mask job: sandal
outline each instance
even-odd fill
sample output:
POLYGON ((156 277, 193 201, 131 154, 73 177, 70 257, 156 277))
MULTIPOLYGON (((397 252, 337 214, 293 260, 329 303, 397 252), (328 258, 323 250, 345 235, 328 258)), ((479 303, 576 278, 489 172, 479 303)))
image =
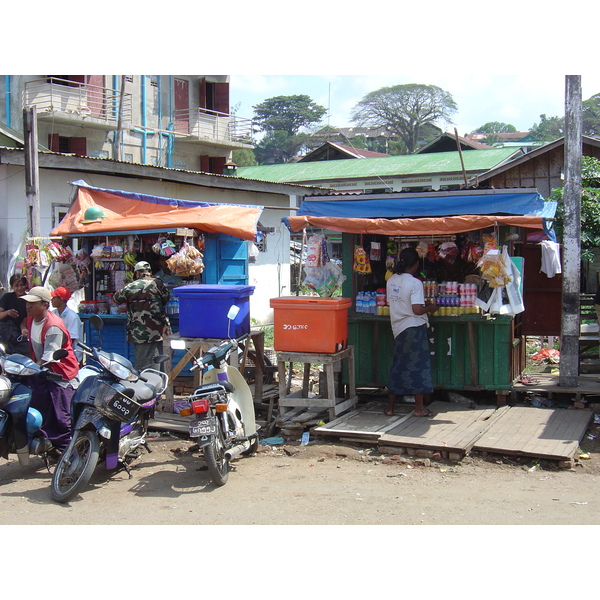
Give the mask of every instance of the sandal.
POLYGON ((540 381, 531 377, 532 376, 525 375, 516 381, 524 385, 536 385, 540 383, 540 381))
POLYGON ((421 415, 417 415, 414 413, 413 412, 413 416, 421 418, 426 417, 424 418, 436 416, 435 415, 430 409, 426 409, 426 410, 425 414, 421 415))

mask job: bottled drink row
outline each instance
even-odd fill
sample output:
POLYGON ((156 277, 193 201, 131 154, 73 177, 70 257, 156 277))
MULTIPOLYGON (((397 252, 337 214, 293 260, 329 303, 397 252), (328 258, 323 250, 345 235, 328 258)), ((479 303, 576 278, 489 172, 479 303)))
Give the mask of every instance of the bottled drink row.
MULTIPOLYGON (((474 314, 480 312, 475 302, 477 297, 478 288, 476 283, 460 283, 452 281, 444 281, 440 283, 428 280, 423 282, 426 302, 435 301, 439 308, 434 314, 438 316, 451 316, 463 314, 474 314)), ((378 315, 382 316, 389 315, 389 307, 387 303, 386 290, 382 288, 371 292, 364 291, 357 294, 355 301, 355 309, 357 313, 378 315)))

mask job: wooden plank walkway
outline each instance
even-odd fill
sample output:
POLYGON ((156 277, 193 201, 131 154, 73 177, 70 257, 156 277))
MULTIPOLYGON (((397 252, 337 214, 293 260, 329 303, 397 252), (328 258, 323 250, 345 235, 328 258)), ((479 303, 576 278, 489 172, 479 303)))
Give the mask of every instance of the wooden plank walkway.
POLYGON ((323 426, 315 428, 311 431, 318 436, 328 436, 376 442, 385 432, 409 418, 412 407, 407 405, 406 408, 407 414, 397 414, 390 417, 383 413, 384 402, 373 402, 360 409, 354 410, 343 415, 323 426))
POLYGON ((536 457, 557 460, 565 460, 572 459, 593 417, 593 412, 586 410, 568 410, 562 409, 552 410, 527 407, 512 407, 501 418, 495 421, 492 425, 477 441, 473 449, 479 451, 487 451, 496 453, 536 457))
POLYGON ((481 407, 477 410, 473 410, 443 402, 433 402, 429 407, 436 415, 430 418, 415 417, 413 415, 378 438, 378 445, 398 446, 431 450, 440 450, 457 453, 463 455, 470 451, 481 435, 496 421, 502 417, 511 407, 481 407))

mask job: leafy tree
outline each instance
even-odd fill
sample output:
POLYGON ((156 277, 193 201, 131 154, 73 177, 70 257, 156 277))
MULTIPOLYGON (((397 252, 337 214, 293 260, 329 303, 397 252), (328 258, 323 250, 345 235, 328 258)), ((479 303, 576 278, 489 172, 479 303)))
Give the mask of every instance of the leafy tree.
POLYGON ((544 113, 540 117, 540 123, 532 126, 530 130, 532 135, 541 141, 545 141, 549 142, 564 136, 564 117, 560 117, 556 116, 548 118, 544 113))
MULTIPOLYGON (((600 246, 600 161, 594 157, 582 156, 582 163, 581 228, 581 257, 585 262, 594 260, 594 250, 600 246)), ((564 229, 563 224, 564 213, 563 188, 556 188, 548 199, 558 202, 555 225, 558 238, 562 238, 564 229)))
POLYGON ((600 135, 600 94, 596 94, 582 102, 582 134, 590 136, 596 136, 600 135))
POLYGON ((303 133, 294 135, 289 135, 286 131, 281 130, 268 132, 256 146, 254 152, 259 164, 279 164, 288 162, 295 156, 307 145, 308 139, 308 135, 303 133))
POLYGON ((287 162, 307 145, 307 134, 299 133, 300 129, 319 122, 326 112, 325 108, 317 104, 307 95, 295 95, 293 96, 279 96, 268 99, 253 107, 255 114, 255 122, 265 134, 263 138, 257 145, 255 149, 255 156, 260 164, 274 164, 287 162))
POLYGON ((384 127, 392 134, 396 134, 404 143, 409 154, 417 150, 422 138, 422 130, 424 126, 441 120, 451 124, 451 116, 456 112, 457 106, 449 93, 436 86, 419 84, 406 84, 382 88, 373 92, 368 93, 354 108, 351 116, 351 120, 362 126, 384 127))
MULTIPOLYGON (((588 99, 582 102, 582 134, 588 136, 596 136, 600 135, 600 94, 595 94, 588 99)), ((547 117, 544 113, 540 117, 540 124, 534 124, 530 132, 542 141, 551 141, 560 138, 564 136, 564 117, 555 116, 553 117, 547 117)))
POLYGON ((492 121, 487 123, 476 129, 471 133, 487 133, 491 134, 496 133, 504 133, 517 132, 516 128, 512 125, 501 122, 496 121, 492 121))
POLYGON ((255 114, 255 121, 264 132, 275 131, 285 131, 290 136, 297 134, 301 128, 320 121, 326 113, 326 108, 317 104, 307 95, 294 95, 290 96, 279 96, 268 99, 253 107, 255 114))
POLYGON ((232 161, 237 165, 241 167, 249 166, 253 166, 257 165, 257 161, 253 150, 249 149, 234 149, 232 153, 232 161))

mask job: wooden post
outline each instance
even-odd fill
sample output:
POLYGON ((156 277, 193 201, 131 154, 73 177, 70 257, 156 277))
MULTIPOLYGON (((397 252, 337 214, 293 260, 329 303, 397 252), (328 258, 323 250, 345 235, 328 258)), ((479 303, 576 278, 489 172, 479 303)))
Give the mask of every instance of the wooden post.
POLYGON ((563 255, 561 351, 559 386, 574 387, 578 384, 579 364, 580 307, 580 278, 581 196, 582 122, 581 75, 567 75, 565 79, 565 143, 564 148, 565 180, 563 193, 564 213, 563 255))
POLYGON ((31 237, 41 237, 39 206, 40 205, 39 194, 39 183, 37 121, 36 112, 36 106, 23 109, 24 139, 25 179, 25 188, 27 200, 28 220, 28 227, 31 237))

